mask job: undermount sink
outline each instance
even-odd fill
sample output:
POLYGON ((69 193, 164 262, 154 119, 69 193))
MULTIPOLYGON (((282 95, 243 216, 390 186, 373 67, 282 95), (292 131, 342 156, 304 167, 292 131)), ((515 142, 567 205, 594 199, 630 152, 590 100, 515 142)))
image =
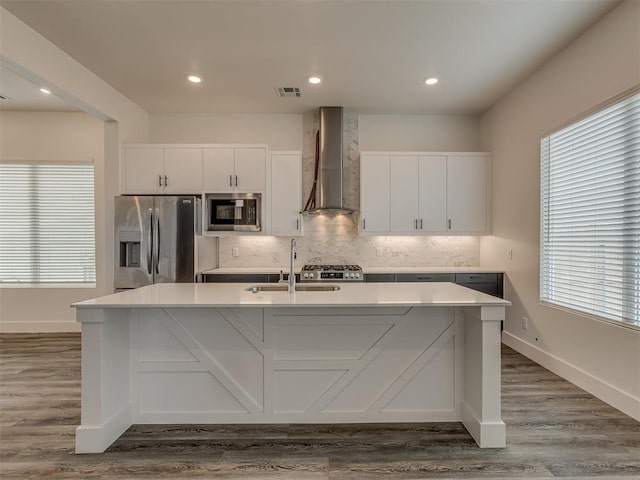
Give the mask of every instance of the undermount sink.
MULTIPOLYGON (((323 292, 336 291, 340 290, 340 286, 331 284, 332 285, 306 284, 297 284, 295 288, 296 292, 323 292)), ((270 284, 266 285, 255 285, 247 288, 246 290, 253 293, 266 292, 284 292, 288 291, 288 285, 282 284, 270 284)))

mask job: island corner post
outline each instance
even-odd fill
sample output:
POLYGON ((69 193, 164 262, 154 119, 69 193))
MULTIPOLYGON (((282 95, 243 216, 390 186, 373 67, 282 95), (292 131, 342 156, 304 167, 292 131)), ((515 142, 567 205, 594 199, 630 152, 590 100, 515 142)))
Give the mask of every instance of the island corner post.
POLYGON ((461 422, 481 448, 505 447, 505 426, 501 419, 500 368, 501 325, 508 302, 501 304, 458 306, 421 305, 413 306, 206 306, 80 306, 76 317, 82 325, 82 419, 76 431, 76 453, 101 453, 133 424, 264 423, 461 422))

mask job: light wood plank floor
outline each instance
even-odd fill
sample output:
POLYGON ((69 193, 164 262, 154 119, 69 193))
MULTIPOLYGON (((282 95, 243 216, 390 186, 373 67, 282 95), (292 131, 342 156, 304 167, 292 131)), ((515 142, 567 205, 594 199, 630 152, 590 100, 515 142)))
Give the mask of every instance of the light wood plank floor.
POLYGON ((218 426, 202 425, 176 426, 133 426, 104 454, 74 455, 74 430, 80 421, 80 334, 1 334, 0 341, 0 477, 8 479, 158 479, 162 478, 285 479, 506 479, 517 478, 540 479, 558 477, 568 479, 640 479, 640 424, 632 419, 503 345, 503 416, 507 426, 507 449, 479 449, 459 423, 430 424, 218 426))

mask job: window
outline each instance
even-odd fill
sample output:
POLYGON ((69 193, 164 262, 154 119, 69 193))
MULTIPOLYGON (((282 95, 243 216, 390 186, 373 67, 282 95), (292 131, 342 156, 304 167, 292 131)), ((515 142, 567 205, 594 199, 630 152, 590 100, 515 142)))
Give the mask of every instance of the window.
POLYGON ((33 162, 11 163, 2 162, 0 166, 0 284, 96 284, 95 260, 94 177, 94 168, 92 164, 37 163, 33 162))
POLYGON ((541 148, 541 262, 540 301, 640 327, 640 93, 635 93, 542 139, 541 148))

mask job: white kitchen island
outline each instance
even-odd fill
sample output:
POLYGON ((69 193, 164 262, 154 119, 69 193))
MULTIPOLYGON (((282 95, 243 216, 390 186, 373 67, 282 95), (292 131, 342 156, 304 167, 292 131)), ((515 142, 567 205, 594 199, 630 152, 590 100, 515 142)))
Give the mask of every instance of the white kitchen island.
POLYGON ((76 433, 76 453, 102 452, 133 424, 431 422, 461 421, 480 447, 505 447, 505 427, 501 419, 500 372, 500 323, 510 302, 450 283, 341 283, 339 291, 315 292, 247 292, 248 284, 217 284, 158 284, 74 304, 82 330, 82 419, 76 433))

